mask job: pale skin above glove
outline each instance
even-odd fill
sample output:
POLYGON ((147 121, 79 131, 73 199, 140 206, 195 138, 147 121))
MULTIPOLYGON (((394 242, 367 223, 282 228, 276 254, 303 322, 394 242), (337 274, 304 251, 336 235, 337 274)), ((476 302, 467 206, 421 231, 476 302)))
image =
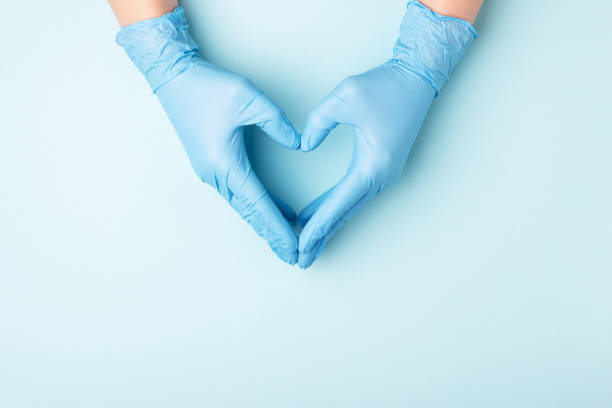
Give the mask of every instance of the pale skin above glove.
MULTIPOLYGON (((156 18, 172 11, 178 6, 177 0, 108 0, 121 26, 125 26, 141 20, 156 18)), ((420 2, 439 14, 463 19, 473 23, 484 0, 424 0, 420 2)))

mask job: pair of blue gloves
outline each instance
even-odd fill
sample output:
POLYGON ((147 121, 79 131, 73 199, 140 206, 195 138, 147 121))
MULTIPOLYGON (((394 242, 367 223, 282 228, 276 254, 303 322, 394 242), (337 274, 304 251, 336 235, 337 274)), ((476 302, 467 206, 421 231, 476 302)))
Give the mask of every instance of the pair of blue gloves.
POLYGON ((214 187, 269 245, 283 261, 306 269, 316 260, 327 241, 364 205, 399 178, 416 137, 434 98, 442 88, 476 36, 476 32, 467 21, 439 15, 417 1, 409 1, 392 58, 382 65, 357 76, 351 76, 340 83, 334 91, 317 105, 309 116, 302 136, 297 132, 282 110, 249 80, 215 66, 200 57, 197 45, 190 36, 182 7, 159 18, 139 22, 122 28, 117 37, 117 41, 144 75, 163 106, 181 140, 195 172, 202 181, 214 187), (317 148, 338 124, 348 124, 354 128, 354 149, 351 164, 340 182, 306 207, 297 218, 303 229, 298 239, 291 225, 296 219, 296 214, 288 205, 267 192, 250 165, 244 145, 244 128, 254 124, 274 140, 287 148, 307 152, 317 148))

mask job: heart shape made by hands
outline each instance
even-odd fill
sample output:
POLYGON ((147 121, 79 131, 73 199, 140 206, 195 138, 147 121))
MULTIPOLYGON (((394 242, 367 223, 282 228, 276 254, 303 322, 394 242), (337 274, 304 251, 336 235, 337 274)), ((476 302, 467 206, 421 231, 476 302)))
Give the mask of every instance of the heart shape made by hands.
POLYGON ((190 36, 182 7, 157 19, 142 21, 123 28, 117 36, 117 42, 122 45, 146 78, 162 104, 180 139, 199 178, 216 189, 284 261, 307 269, 315 261, 330 238, 361 208, 399 178, 414 142, 433 100, 477 34, 467 21, 438 15, 417 1, 409 1, 392 59, 364 73, 346 78, 312 110, 300 136, 279 106, 265 95, 248 79, 220 68, 201 58, 197 44, 190 36), (303 228, 298 238, 288 222, 296 217, 290 207, 269 194, 253 170, 245 149, 244 132, 246 127, 255 125, 276 142, 287 148, 310 152, 317 148, 336 127, 342 124, 350 126, 354 129, 353 153, 347 171, 338 183, 305 207, 297 217, 303 228))

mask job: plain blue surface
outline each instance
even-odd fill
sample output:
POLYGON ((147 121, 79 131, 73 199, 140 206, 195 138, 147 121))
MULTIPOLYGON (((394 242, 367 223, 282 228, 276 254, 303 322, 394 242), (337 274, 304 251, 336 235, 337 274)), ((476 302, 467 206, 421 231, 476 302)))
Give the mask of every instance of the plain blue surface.
MULTIPOLYGON (((0 401, 2 407, 492 407, 612 407, 612 378, 611 133, 610 97, 612 91, 609 20, 612 5, 600 0, 581 6, 578 2, 489 0, 476 24, 480 36, 433 107, 401 181, 365 208, 329 243, 319 261, 307 272, 284 265, 212 189, 199 183, 161 107, 140 75, 113 40, 118 26, 105 2, 39 3, 13 2, 4 6, 0 63, 0 401)), ((300 130, 313 105, 347 75, 369 69, 390 57, 405 2, 318 0, 307 2, 183 1, 196 36, 209 60, 246 75, 282 106, 300 130)), ((253 162, 269 187, 298 210, 340 178, 349 162, 351 135, 346 129, 334 133, 315 154, 289 153, 256 136, 249 140, 253 162)))

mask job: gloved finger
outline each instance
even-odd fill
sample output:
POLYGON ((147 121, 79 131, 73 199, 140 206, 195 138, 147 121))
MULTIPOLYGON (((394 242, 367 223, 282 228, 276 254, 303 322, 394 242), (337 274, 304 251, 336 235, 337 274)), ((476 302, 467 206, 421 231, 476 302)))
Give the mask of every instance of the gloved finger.
POLYGON ((368 182, 354 173, 348 173, 336 186, 321 204, 305 225, 299 238, 299 252, 310 252, 318 244, 320 240, 326 237, 336 224, 340 220, 368 193, 370 186, 368 182))
POLYGON ((281 212, 285 218, 290 224, 294 224, 297 219, 296 213, 292 207, 272 193, 270 192, 268 193, 281 212))
POLYGON ((251 225, 258 235, 265 239, 273 251, 284 261, 293 265, 297 260, 298 241, 295 233, 270 195, 265 189, 247 162, 238 173, 230 177, 230 192, 229 201, 233 208, 251 225))
POLYGON ((343 111, 345 110, 344 101, 337 96, 335 92, 333 92, 322 100, 313 110, 308 117, 306 125, 302 134, 301 146, 301 150, 305 152, 311 151, 318 147, 329 134, 334 129, 342 122, 343 111))
POLYGON ((259 93, 243 110, 240 114, 244 116, 240 122, 244 125, 256 125, 272 139, 283 146, 290 149, 300 149, 300 136, 285 114, 276 103, 271 100, 263 93, 259 93))
POLYGON ((371 199, 372 195, 369 193, 364 196, 338 221, 334 225, 328 232, 325 237, 321 239, 314 245, 312 249, 306 252, 299 252, 298 265, 303 269, 309 268, 319 256, 325 245, 342 226, 343 226, 371 199))
POLYGON ((302 133, 302 143, 301 147, 302 151, 307 152, 311 151, 317 148, 329 134, 333 130, 342 123, 351 124, 351 110, 349 105, 346 100, 338 96, 338 93, 342 91, 342 84, 321 101, 311 112, 302 133))
POLYGON ((311 251, 307 252, 300 252, 298 256, 298 266, 302 269, 308 269, 314 263, 321 253, 324 247, 325 243, 321 239, 311 251))
POLYGON ((335 186, 328 190, 306 206, 300 213, 298 217, 298 223, 302 226, 306 225, 306 224, 322 203, 329 195, 335 187, 335 186))
MULTIPOLYGON (((298 217, 298 221, 300 225, 304 226, 318 209, 320 205, 321 205, 337 186, 335 185, 309 204, 301 211, 298 217)), ((354 168, 359 161, 358 157, 362 157, 362 151, 369 148, 366 141, 364 146, 363 146, 366 139, 363 132, 358 128, 354 126, 355 138, 355 142, 352 161, 350 169, 347 171, 352 172, 354 168)))

